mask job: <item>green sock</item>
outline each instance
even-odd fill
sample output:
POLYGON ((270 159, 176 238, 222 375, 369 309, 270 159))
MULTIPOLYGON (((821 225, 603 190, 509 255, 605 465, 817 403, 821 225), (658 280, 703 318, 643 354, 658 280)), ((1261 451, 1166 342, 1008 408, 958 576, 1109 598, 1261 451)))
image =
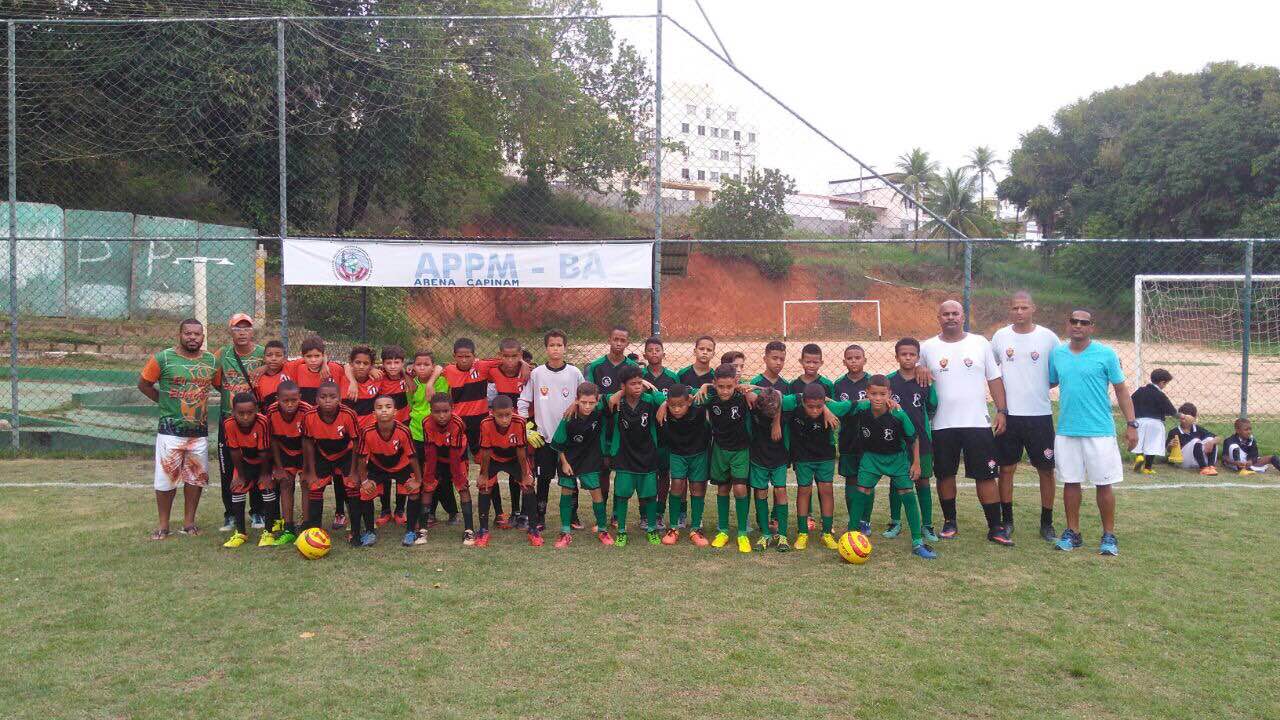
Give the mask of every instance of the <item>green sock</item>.
POLYGON ((560 497, 559 503, 561 526, 561 532, 567 534, 571 532, 571 521, 573 505, 573 498, 572 494, 562 493, 560 497))
POLYGON ((899 524, 901 516, 902 497, 899 493, 891 492, 890 497, 890 510, 891 522, 894 524, 899 524))
POLYGON ((913 546, 919 544, 923 541, 921 522, 921 511, 914 491, 901 494, 894 492, 891 494, 901 497, 902 504, 905 509, 913 543, 913 546))
POLYGON ((669 518, 668 527, 674 529, 677 527, 682 510, 683 502, 683 498, 673 494, 669 494, 668 499, 668 510, 669 518))
POLYGON ((721 495, 717 494, 717 531, 727 533, 728 529, 728 520, 730 500, 728 495, 721 495))
POLYGON ((705 505, 705 496, 692 496, 690 500, 690 530, 701 530, 703 525, 703 517, 705 505))
POLYGON ((615 495, 613 508, 614 510, 614 515, 617 519, 619 532, 626 533, 626 523, 630 500, 630 496, 623 497, 615 495))
POLYGON ((854 529, 856 525, 855 502, 855 496, 858 494, 856 488, 856 477, 846 477, 844 491, 849 528, 854 529))
POLYGON ((788 534, 788 521, 789 509, 786 503, 775 505, 774 510, 774 516, 778 524, 778 536, 785 538, 788 534))
MULTIPOLYGON (((803 533, 807 534, 809 532, 808 527, 809 514, 797 514, 797 533, 799 534, 803 533)), ((799 505, 798 507, 798 513, 799 511, 799 505)))
POLYGON ((658 510, 658 504, 655 496, 641 500, 645 508, 646 526, 647 531, 655 531, 657 526, 658 510))
POLYGON ((821 516, 822 532, 826 534, 832 533, 834 517, 827 515, 821 516))
POLYGON ((739 536, 746 535, 749 527, 751 503, 751 498, 749 494, 741 497, 735 496, 735 506, 737 521, 737 533, 739 536))
POLYGON ((603 500, 600 502, 592 502, 592 507, 598 529, 603 532, 607 530, 608 524, 606 514, 606 504, 603 500))
POLYGON ((933 524, 933 500, 930 485, 928 480, 923 480, 915 486, 920 510, 922 526, 930 526, 933 524))
POLYGON ((875 490, 873 487, 869 496, 869 500, 863 509, 859 519, 864 522, 870 522, 870 520, 874 505, 875 494, 875 490))
POLYGON ((768 498, 757 498, 755 501, 755 506, 757 518, 761 533, 766 536, 770 535, 771 531, 769 527, 769 519, 768 498))
POLYGON ((852 499, 852 512, 855 514, 850 517, 860 516, 865 506, 869 506, 872 498, 871 495, 855 490, 852 499))

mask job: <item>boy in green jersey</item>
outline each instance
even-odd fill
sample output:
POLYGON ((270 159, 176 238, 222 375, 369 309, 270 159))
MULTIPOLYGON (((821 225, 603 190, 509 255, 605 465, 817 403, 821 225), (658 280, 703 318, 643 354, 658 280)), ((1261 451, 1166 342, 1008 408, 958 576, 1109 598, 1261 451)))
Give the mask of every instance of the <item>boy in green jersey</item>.
POLYGON ((861 452, 857 478, 857 491, 853 496, 853 517, 860 517, 871 498, 871 491, 885 475, 890 478, 892 491, 900 496, 907 516, 912 538, 912 554, 925 559, 936 559, 936 553, 923 540, 919 505, 915 492, 914 482, 920 475, 919 445, 915 428, 906 413, 900 408, 890 409, 890 382, 884 375, 875 375, 868 381, 868 400, 857 403, 850 418, 856 429, 861 452))
POLYGON ((671 484, 668 500, 669 518, 668 529, 661 539, 664 545, 675 545, 679 537, 679 519, 684 516, 687 497, 690 510, 690 540, 696 547, 706 547, 709 543, 702 528, 710 443, 710 430, 706 417, 706 406, 695 403, 691 389, 682 383, 668 389, 664 416, 659 414, 660 443, 669 453, 671 484))
MULTIPOLYGON (((937 412, 938 403, 936 385, 922 386, 916 381, 915 370, 919 354, 919 342, 913 338, 901 338, 895 345, 895 354, 900 368, 887 376, 890 382, 891 398, 908 416, 916 428, 919 447, 921 472, 915 483, 917 497, 920 507, 924 539, 930 543, 939 541, 932 523, 933 504, 930 483, 933 472, 931 433, 931 418, 937 412)), ((896 493, 890 493, 890 523, 883 536, 890 539, 901 533, 901 496, 896 493)))
POLYGON ((594 383, 584 382, 578 385, 574 404, 569 406, 549 445, 559 454, 560 516, 561 534, 554 546, 559 549, 566 548, 571 542, 572 520, 575 508, 577 488, 581 486, 590 493, 596 523, 595 532, 602 545, 613 545, 614 541, 607 531, 606 504, 600 485, 600 472, 603 467, 604 429, 607 421, 604 403, 600 401, 600 391, 594 383))
POLYGON ((750 511, 749 482, 749 458, 751 413, 756 397, 756 389, 748 386, 739 386, 736 379, 737 371, 732 364, 724 364, 715 369, 712 391, 706 395, 707 416, 710 424, 712 439, 709 474, 711 482, 717 486, 717 534, 710 544, 719 549, 728 543, 729 496, 732 491, 736 508, 738 549, 745 554, 752 551, 748 533, 750 511))
MULTIPOLYGON (((768 499, 772 488, 776 507, 780 505, 785 508, 787 503, 786 482, 789 459, 787 444, 782 423, 781 394, 769 388, 759 394, 752 410, 751 442, 749 452, 749 482, 754 498, 758 525, 761 533, 756 545, 761 550, 767 549, 774 537, 769 518, 768 499)), ((785 521, 779 524, 780 531, 777 536, 777 549, 782 552, 790 550, 785 521)))
POLYGON ((622 391, 611 394, 608 401, 609 424, 612 429, 608 442, 610 461, 614 477, 614 513, 618 522, 618 533, 615 543, 619 548, 627 545, 626 519, 630 499, 633 494, 638 496, 640 508, 644 516, 647 539, 651 545, 658 545, 662 541, 656 530, 658 449, 656 416, 666 397, 643 380, 640 368, 633 364, 621 368, 618 378, 622 391))

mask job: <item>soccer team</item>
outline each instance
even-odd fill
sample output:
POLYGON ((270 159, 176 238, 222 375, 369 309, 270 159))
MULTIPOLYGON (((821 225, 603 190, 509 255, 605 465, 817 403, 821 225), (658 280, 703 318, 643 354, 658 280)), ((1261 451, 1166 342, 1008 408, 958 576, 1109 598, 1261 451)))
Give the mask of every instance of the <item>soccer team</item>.
POLYGON ((608 352, 580 369, 567 363, 567 335, 554 329, 543 336, 546 363, 536 367, 516 340, 502 340, 497 358, 480 359, 471 339, 453 343, 453 362, 441 368, 429 350, 414 353, 411 365, 402 348, 355 346, 343 364, 329 358, 320 337, 304 339, 299 358, 287 359, 281 342, 255 343, 252 318, 240 313, 229 318, 232 343, 213 353, 203 350, 204 329, 193 319, 181 322, 178 344, 151 357, 141 373, 139 389, 159 404, 155 483, 160 522, 152 539, 168 537, 171 506, 180 485, 186 498, 182 533, 199 534, 194 515, 207 473, 207 400, 210 389, 221 391, 218 441, 228 548, 247 544, 249 524, 262 529, 258 546, 282 546, 322 521, 326 488, 334 488, 333 528, 349 528, 353 546, 373 545, 377 528, 397 523, 405 546, 424 544, 438 504, 461 529, 463 545, 485 547, 491 542, 490 512, 498 528, 523 528, 531 545, 541 547, 551 482, 560 486, 558 548, 569 547, 578 528, 579 492, 590 495, 593 534, 604 545, 626 546, 631 497, 637 497, 645 539, 652 545, 676 545, 685 529, 693 545, 721 548, 734 539, 740 552, 804 550, 813 531, 834 550, 834 478, 841 475, 850 527, 868 534, 876 486, 888 477, 890 501, 889 539, 902 533, 904 513, 914 556, 935 559, 934 542, 956 536, 956 479, 962 459, 986 516, 991 543, 1013 545, 1012 477, 1025 452, 1041 478, 1041 537, 1065 551, 1079 547, 1080 486, 1087 481, 1098 487, 1103 555, 1117 555, 1112 487, 1123 475, 1108 393, 1110 384, 1126 421, 1130 449, 1137 443, 1135 414, 1114 350, 1091 340, 1092 316, 1082 309, 1071 313, 1069 342, 1034 322, 1035 305, 1024 291, 1010 298, 1011 324, 989 339, 964 331, 961 305, 949 300, 938 307, 940 334, 923 342, 904 337, 895 344, 896 367, 886 375, 866 373, 864 349, 852 344, 843 351, 846 373, 833 382, 821 375, 822 348, 811 343, 800 348, 800 375, 789 383, 783 376, 788 347, 777 340, 763 346, 763 373, 743 380, 744 353, 730 350, 715 365, 716 341, 707 335, 694 342, 694 363, 676 372, 664 366, 664 342, 655 336, 643 341, 643 357, 628 354, 630 334, 619 326, 608 335, 608 352), (1063 487, 1067 526, 1059 538, 1053 526, 1055 475, 1063 487), (716 498, 716 531, 703 529, 708 484, 716 498), (787 471, 794 473, 796 534, 792 543, 787 471), (1059 385, 1061 409, 1056 430, 1048 390, 1059 385), (935 531, 932 476, 936 476, 942 527, 935 531), (499 478, 507 476, 511 513, 503 513, 499 478), (813 489, 818 495, 818 521, 812 519, 813 489), (295 494, 307 498, 295 518, 295 494), (758 537, 749 538, 753 506, 758 537), (479 466, 472 493, 470 464, 479 466))

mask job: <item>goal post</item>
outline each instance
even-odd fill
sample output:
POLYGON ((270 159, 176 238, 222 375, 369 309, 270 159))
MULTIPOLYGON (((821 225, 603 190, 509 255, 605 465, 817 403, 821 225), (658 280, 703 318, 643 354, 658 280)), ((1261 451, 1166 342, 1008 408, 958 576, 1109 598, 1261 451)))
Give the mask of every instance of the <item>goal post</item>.
POLYGON ((881 309, 879 300, 856 299, 823 299, 819 300, 784 300, 782 304, 782 335, 784 339, 788 337, 789 328, 788 313, 788 307, 796 305, 819 305, 834 304, 867 305, 873 307, 875 312, 876 334, 878 339, 882 338, 882 332, 881 309))
POLYGON ((1134 387, 1144 385, 1145 363, 1156 345, 1173 345, 1182 348, 1199 347, 1244 352, 1246 303, 1250 305, 1249 345, 1263 343, 1280 344, 1280 317, 1273 310, 1280 301, 1280 275, 1251 275, 1251 292, 1246 293, 1246 276, 1242 274, 1180 274, 1156 275, 1147 274, 1134 276, 1134 387))

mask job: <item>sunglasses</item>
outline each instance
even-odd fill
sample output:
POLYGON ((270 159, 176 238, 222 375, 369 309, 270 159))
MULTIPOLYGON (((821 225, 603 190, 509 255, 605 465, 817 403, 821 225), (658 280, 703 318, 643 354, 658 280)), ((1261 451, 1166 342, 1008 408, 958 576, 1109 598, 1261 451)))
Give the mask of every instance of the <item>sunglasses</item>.
POLYGON ((1069 324, 1076 326, 1087 326, 1092 325, 1092 320, 1084 319, 1073 318, 1069 318, 1069 324))

